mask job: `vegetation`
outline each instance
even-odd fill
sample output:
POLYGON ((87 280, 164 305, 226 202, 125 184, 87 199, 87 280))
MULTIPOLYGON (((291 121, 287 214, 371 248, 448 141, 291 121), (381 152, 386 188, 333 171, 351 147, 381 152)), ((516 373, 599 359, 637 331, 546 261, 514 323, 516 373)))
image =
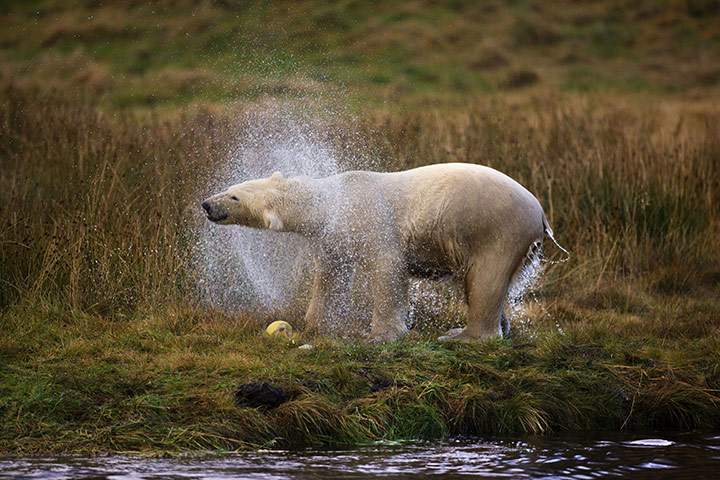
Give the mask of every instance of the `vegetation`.
POLYGON ((720 8, 716 0, 573 1, 501 0, 433 2, 416 0, 401 3, 346 0, 338 2, 222 1, 165 0, 157 2, 44 1, 6 2, 1 6, 3 28, 0 32, 0 76, 39 90, 73 90, 105 107, 168 110, 189 102, 252 101, 264 95, 292 97, 342 89, 342 95, 362 109, 372 105, 464 105, 466 97, 531 87, 587 91, 602 89, 625 92, 701 92, 720 85, 720 27, 716 21, 720 8))
POLYGON ((717 338, 659 340, 641 334, 613 335, 608 324, 576 327, 564 334, 549 331, 530 342, 495 341, 480 345, 448 344, 416 339, 385 345, 318 338, 312 351, 264 336, 228 317, 214 312, 137 312, 133 317, 120 319, 78 314, 12 311, 5 317, 3 330, 13 332, 13 343, 3 345, 5 366, 2 375, 3 422, 0 445, 6 451, 29 453, 53 451, 223 451, 256 447, 277 447, 358 443, 382 439, 436 438, 448 434, 550 432, 566 429, 717 428, 717 338), (260 379, 284 388, 291 400, 270 412, 234 405, 233 392, 238 383, 260 379))
MULTIPOLYGON (((252 447, 348 444, 383 439, 436 438, 450 433, 547 432, 571 429, 719 428, 720 424, 720 110, 718 100, 716 2, 685 2, 579 5, 574 2, 552 11, 542 2, 452 3, 452 7, 418 5, 365 7, 364 2, 343 2, 331 7, 306 3, 294 9, 272 1, 234 9, 232 2, 201 2, 197 7, 170 1, 153 4, 87 2, 73 9, 58 1, 3 5, 0 59, 0 366, 0 452, 233 450, 252 447), (484 163, 510 174, 538 196, 561 243, 573 253, 569 263, 548 266, 527 328, 516 328, 509 338, 476 345, 436 343, 437 332, 462 320, 462 311, 423 312, 410 339, 388 344, 328 338, 295 338, 293 342, 262 337, 263 315, 217 310, 201 297, 196 266, 197 204, 208 182, 221 169, 238 134, 237 116, 272 102, 324 103, 342 88, 352 106, 342 115, 313 114, 313 129, 350 166, 354 149, 369 152, 378 168, 392 171, 446 160, 484 163), (291 400, 270 412, 234 405, 233 392, 239 383, 264 380, 287 391, 291 400)), ((302 314, 291 310, 285 318, 302 333, 302 314)))

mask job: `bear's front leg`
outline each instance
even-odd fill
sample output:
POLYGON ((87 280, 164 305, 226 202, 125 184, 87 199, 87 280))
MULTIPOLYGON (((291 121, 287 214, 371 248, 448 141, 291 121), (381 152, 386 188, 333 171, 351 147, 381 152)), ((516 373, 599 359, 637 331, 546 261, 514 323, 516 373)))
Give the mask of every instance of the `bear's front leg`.
POLYGON ((392 256, 382 255, 374 258, 374 263, 371 267, 371 284, 374 300, 373 315, 370 334, 370 338, 377 341, 394 341, 406 335, 408 331, 405 321, 408 313, 408 277, 404 262, 400 259, 392 256))
POLYGON ((315 273, 311 298, 305 318, 306 330, 311 333, 331 333, 334 327, 341 325, 347 321, 354 268, 354 263, 347 260, 334 260, 316 255, 315 260, 315 273))

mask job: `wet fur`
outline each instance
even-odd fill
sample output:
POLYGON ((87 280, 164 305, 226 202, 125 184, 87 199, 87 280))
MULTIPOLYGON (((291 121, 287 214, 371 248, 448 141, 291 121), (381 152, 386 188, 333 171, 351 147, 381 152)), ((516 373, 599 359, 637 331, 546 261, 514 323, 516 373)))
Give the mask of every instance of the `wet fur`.
POLYGON ((509 285, 522 268, 528 254, 542 244, 543 234, 549 227, 541 206, 535 197, 522 186, 502 173, 487 167, 458 163, 433 165, 402 172, 388 173, 353 171, 321 179, 298 177, 285 179, 278 172, 269 178, 244 182, 203 202, 212 220, 212 212, 224 212, 228 215, 219 222, 298 233, 308 238, 315 249, 315 275, 312 295, 306 316, 309 329, 323 332, 339 320, 345 320, 355 266, 361 263, 370 273, 374 308, 370 336, 380 340, 393 340, 406 334, 405 318, 408 310, 408 284, 411 276, 434 278, 454 276, 464 281, 468 313, 467 326, 447 338, 459 340, 476 340, 506 333, 508 327, 503 308, 509 285))

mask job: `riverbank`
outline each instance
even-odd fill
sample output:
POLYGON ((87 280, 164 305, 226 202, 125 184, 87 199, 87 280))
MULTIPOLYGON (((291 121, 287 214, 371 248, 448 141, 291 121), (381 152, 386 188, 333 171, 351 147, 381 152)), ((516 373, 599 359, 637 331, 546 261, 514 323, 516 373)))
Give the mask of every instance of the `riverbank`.
MULTIPOLYGON (((261 3, 240 9, 230 2, 84 3, 45 1, 0 6, 0 232, 0 453, 218 452, 257 448, 355 444, 384 439, 436 439, 455 434, 549 433, 570 430, 718 429, 720 386, 720 80, 717 3, 566 5, 559 11, 540 2, 360 5, 356 2, 261 3), (332 338, 296 338, 293 343, 264 337, 261 332, 272 319, 288 320, 302 336, 309 253, 291 239, 210 225, 197 203, 226 186, 275 172, 321 176, 349 169, 396 171, 442 162, 480 163, 503 171, 531 191, 542 204, 559 242, 572 253, 568 263, 550 264, 508 339, 468 345, 436 342, 437 335, 464 322, 464 312, 449 292, 413 289, 413 334, 390 345, 332 338), (235 404, 235 389, 247 382, 266 382, 285 391, 288 400, 270 412, 235 404)), ((352 297, 361 311, 368 297, 360 280, 352 297)), ((362 322, 362 314, 338 320, 342 331, 362 322)), ((562 258, 548 241, 545 254, 549 260, 562 258)))
MULTIPOLYGON (((266 337, 254 320, 198 311, 139 312, 131 318, 62 312, 49 305, 28 305, 9 309, 0 317, 2 326, 0 384, 0 452, 22 454, 66 452, 81 453, 224 451, 272 447, 276 448, 359 444, 377 440, 436 439, 459 434, 548 433, 569 430, 633 431, 650 429, 699 430, 720 428, 720 340, 716 324, 701 336, 670 329, 665 336, 644 335, 638 318, 610 319, 610 313, 597 313, 570 324, 561 317, 562 332, 548 321, 532 332, 515 331, 511 338, 479 344, 441 343, 430 339, 432 332, 414 332, 409 339, 387 344, 326 338, 296 338, 292 341, 266 337), (285 391, 289 400, 271 411, 235 405, 234 391, 245 382, 266 382, 285 391), (312 350, 298 349, 299 343, 310 341, 312 350)), ((697 312, 699 319, 718 312, 697 312)))

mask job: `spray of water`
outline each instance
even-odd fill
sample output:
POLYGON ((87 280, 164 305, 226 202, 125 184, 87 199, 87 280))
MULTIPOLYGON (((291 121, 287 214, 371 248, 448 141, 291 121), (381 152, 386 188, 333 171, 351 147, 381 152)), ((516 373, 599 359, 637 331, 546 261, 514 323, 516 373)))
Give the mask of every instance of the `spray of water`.
MULTIPOLYGON (((270 309, 287 307, 298 286, 297 280, 306 264, 305 246, 302 237, 240 227, 231 228, 213 225, 206 221, 198 232, 199 249, 202 253, 198 266, 205 298, 214 305, 227 310, 247 310, 257 305, 270 309)), ((278 113, 266 110, 248 112, 240 119, 241 125, 236 144, 229 145, 225 164, 207 187, 208 194, 218 193, 230 186, 250 179, 266 177, 278 169, 286 175, 305 174, 312 176, 334 173, 337 167, 332 155, 316 142, 307 126, 283 112, 278 113)))
MULTIPOLYGON (((195 211, 196 270, 202 298, 210 304, 228 312, 247 311, 283 315, 289 310, 293 316, 305 311, 312 267, 311 246, 299 235, 235 226, 219 226, 207 221, 199 208, 195 211)), ((327 177, 351 168, 379 170, 361 135, 346 130, 353 122, 328 122, 328 118, 343 117, 339 112, 326 112, 318 119, 316 107, 310 112, 298 104, 279 104, 274 102, 258 106, 239 115, 237 119, 237 135, 227 146, 223 162, 207 181, 197 198, 205 198, 235 184, 252 179, 268 177, 277 170, 287 177, 306 175, 313 178, 327 177), (338 137, 344 139, 341 146, 337 141, 338 137)), ((410 285, 409 328, 416 322, 442 329, 459 326, 466 316, 462 296, 454 285, 425 280, 413 280, 410 285)), ((529 319, 523 306, 539 280, 542 269, 541 255, 538 251, 530 260, 511 287, 508 297, 508 314, 514 327, 530 332, 529 319)), ((358 271, 354 282, 353 311, 361 323, 369 319, 369 306, 367 302, 369 287, 367 272, 358 271)), ((343 191, 328 192, 337 212, 336 221, 342 221, 343 191)))
MULTIPOLYGON (((299 235, 240 227, 218 226, 207 221, 197 208, 195 227, 196 270, 203 299, 214 306, 227 311, 261 311, 273 313, 281 312, 295 305, 307 285, 311 266, 311 252, 306 240, 299 235)), ((340 172, 348 167, 361 168, 369 163, 364 157, 347 153, 354 149, 346 142, 340 147, 331 139, 349 136, 340 122, 331 123, 325 119, 342 117, 342 112, 327 111, 318 116, 316 107, 310 112, 297 103, 282 104, 273 102, 260 105, 237 116, 237 135, 227 146, 224 161, 208 180, 198 198, 203 198, 224 190, 229 186, 252 179, 268 177, 277 170, 287 177, 304 175, 314 178, 326 177, 340 172)))
POLYGON ((506 312, 510 321, 511 328, 515 329, 525 336, 532 336, 536 333, 531 324, 532 320, 529 310, 534 306, 538 306, 542 307, 536 295, 536 289, 539 285, 543 274, 545 261, 542 252, 542 246, 539 246, 532 254, 520 272, 513 280, 508 291, 507 300, 507 308, 506 312))

